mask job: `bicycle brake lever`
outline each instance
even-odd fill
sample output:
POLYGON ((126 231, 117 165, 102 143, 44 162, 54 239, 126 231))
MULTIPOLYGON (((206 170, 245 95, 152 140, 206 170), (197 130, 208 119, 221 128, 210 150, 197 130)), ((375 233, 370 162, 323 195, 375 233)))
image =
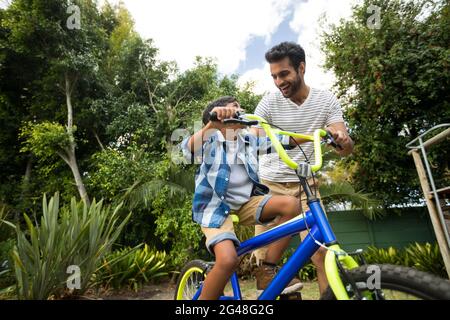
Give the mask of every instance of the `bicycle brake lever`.
POLYGON ((325 142, 335 148, 339 150, 343 150, 343 147, 339 144, 336 142, 331 133, 327 130, 326 132, 327 134, 325 138, 325 142))

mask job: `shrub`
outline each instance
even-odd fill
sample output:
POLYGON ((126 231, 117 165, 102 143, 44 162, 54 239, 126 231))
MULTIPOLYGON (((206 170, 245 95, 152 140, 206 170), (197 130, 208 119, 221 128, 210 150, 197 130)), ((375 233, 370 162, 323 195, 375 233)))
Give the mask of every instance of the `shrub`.
POLYGON ((11 253, 15 245, 14 239, 9 239, 0 243, 0 289, 2 289, 11 286, 15 283, 15 279, 13 274, 11 271, 11 253))
POLYGON ((146 243, 143 248, 136 247, 134 248, 126 248, 115 251, 103 258, 103 262, 101 266, 95 274, 96 283, 112 287, 118 289, 124 286, 128 286, 136 291, 142 284, 154 279, 167 275, 167 269, 166 265, 167 259, 166 253, 151 249, 146 243))
POLYGON ((388 264, 401 265, 405 265, 405 253, 402 251, 392 247, 386 248, 388 249, 382 248, 378 248, 370 245, 364 253, 364 257, 367 263, 369 264, 373 263, 388 264))
POLYGON ((428 243, 421 245, 418 243, 414 243, 406 248, 406 263, 410 266, 422 271, 429 272, 444 278, 447 278, 447 275, 443 259, 440 252, 439 247, 436 243, 432 244, 428 243))
POLYGON ((90 206, 82 202, 77 202, 73 197, 69 208, 59 209, 59 193, 55 194, 47 203, 45 194, 43 200, 43 213, 40 223, 33 224, 28 216, 24 215, 27 226, 27 232, 23 231, 17 225, 16 229, 17 237, 17 244, 13 252, 14 269, 17 281, 17 296, 21 299, 47 299, 51 297, 58 297, 64 294, 74 295, 83 293, 91 283, 91 277, 101 261, 102 257, 108 253, 130 216, 129 214, 120 224, 118 213, 120 205, 111 212, 110 207, 104 206, 102 201, 98 202, 94 200, 90 206), (72 291, 68 291, 66 286, 68 278, 68 268, 72 265, 78 266, 80 270, 80 287, 72 291))
POLYGON ((415 243, 406 247, 402 250, 400 250, 390 247, 386 249, 373 247, 374 246, 369 247, 366 252, 363 253, 367 264, 375 263, 384 264, 389 264, 402 265, 412 267, 422 271, 431 273, 444 278, 447 278, 444 263, 437 243, 432 244, 428 243, 423 244, 415 243))

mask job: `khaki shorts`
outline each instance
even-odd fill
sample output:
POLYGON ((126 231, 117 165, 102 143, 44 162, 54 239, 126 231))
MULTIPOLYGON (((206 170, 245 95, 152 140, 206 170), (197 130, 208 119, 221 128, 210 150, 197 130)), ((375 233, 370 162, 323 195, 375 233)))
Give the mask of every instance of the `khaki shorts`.
MULTIPOLYGON (((269 195, 263 196, 254 196, 250 198, 248 202, 241 206, 240 210, 234 211, 230 213, 239 216, 239 223, 243 225, 262 225, 272 223, 272 221, 264 223, 260 221, 262 211, 266 203, 273 196, 269 195)), ((232 240, 236 247, 240 245, 240 241, 238 240, 234 230, 233 222, 231 216, 229 215, 220 228, 210 228, 202 227, 201 229, 206 237, 206 247, 211 254, 214 254, 213 247, 218 243, 225 240, 232 240)))
MULTIPOLYGON (((300 187, 299 182, 284 182, 280 183, 261 179, 261 183, 267 186, 270 190, 270 194, 275 195, 288 195, 293 196, 297 198, 301 197, 301 202, 302 212, 308 211, 307 199, 303 189, 300 195, 300 187)), ((278 224, 278 217, 271 222, 265 225, 255 225, 255 236, 269 230, 278 224)), ((255 250, 254 254, 258 262, 264 260, 267 249, 267 247, 263 247, 255 250)), ((299 234, 302 240, 306 237, 308 231, 303 231, 299 234)), ((320 197, 319 191, 317 189, 317 197, 320 197)), ((312 186, 312 181, 310 180, 307 182, 312 186)))

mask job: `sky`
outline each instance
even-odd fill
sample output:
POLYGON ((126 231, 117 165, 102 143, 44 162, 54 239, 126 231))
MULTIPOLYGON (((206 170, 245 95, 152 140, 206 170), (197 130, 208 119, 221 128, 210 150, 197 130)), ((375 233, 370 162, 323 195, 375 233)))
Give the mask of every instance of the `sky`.
MULTIPOLYGON (((206 56, 215 58, 221 75, 239 74, 239 85, 252 80, 255 84, 254 91, 260 93, 276 90, 270 75, 269 67, 264 58, 265 52, 273 46, 283 41, 293 41, 298 43, 306 50, 306 69, 305 80, 308 85, 318 88, 331 89, 334 76, 322 68, 324 56, 319 47, 320 19, 326 19, 326 23, 336 23, 342 18, 348 18, 351 14, 351 8, 358 0, 194 0, 187 1, 179 0, 122 0, 134 19, 136 30, 145 38, 152 38, 160 52, 161 59, 176 61, 181 71, 185 70, 193 66, 195 55, 206 56)), ((110 0, 109 3, 116 3, 120 0, 110 0)))
MULTIPOLYGON (((264 58, 265 52, 273 46, 283 41, 298 42, 306 51, 306 67, 305 82, 312 87, 327 89, 331 89, 334 81, 334 75, 323 68, 324 56, 320 49, 320 31, 330 23, 336 23, 342 18, 350 18, 352 6, 361 0, 188 0, 108 0, 111 3, 116 4, 120 1, 128 8, 135 22, 135 27, 142 37, 153 39, 160 53, 160 60, 175 60, 182 71, 192 67, 196 56, 211 57, 215 58, 221 75, 239 74, 238 84, 242 85, 249 80, 254 82, 254 92, 259 93, 276 90, 270 75, 269 67, 264 58)), ((5 2, 9 0, 0 0, 0 4, 5 2)), ((100 4, 107 0, 100 0, 100 4)))

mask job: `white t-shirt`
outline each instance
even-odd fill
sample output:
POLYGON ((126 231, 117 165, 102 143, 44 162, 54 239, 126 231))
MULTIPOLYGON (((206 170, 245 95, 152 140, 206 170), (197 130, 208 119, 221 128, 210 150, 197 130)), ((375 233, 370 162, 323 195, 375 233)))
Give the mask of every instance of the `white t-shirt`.
POLYGON ((232 210, 238 210, 244 203, 248 202, 251 195, 253 184, 250 179, 243 163, 242 160, 237 157, 237 141, 232 141, 226 140, 226 148, 227 164, 231 167, 227 192, 226 195, 226 201, 232 210))
MULTIPOLYGON (((280 91, 266 94, 259 103, 255 110, 255 114, 262 117, 270 123, 280 127, 285 130, 306 134, 312 134, 317 129, 322 129, 333 123, 340 122, 344 122, 340 105, 337 99, 330 91, 311 88, 309 94, 305 101, 299 106, 291 100, 283 96, 280 91)), ((261 156, 259 166, 260 174, 260 178, 276 182, 297 182, 298 178, 293 170, 290 168, 281 160, 276 152, 261 156)), ((288 155, 296 162, 306 161, 298 147, 292 150, 287 150, 288 155)), ((301 145, 307 157, 309 157, 312 164, 314 164, 313 145, 312 141, 301 145)))

